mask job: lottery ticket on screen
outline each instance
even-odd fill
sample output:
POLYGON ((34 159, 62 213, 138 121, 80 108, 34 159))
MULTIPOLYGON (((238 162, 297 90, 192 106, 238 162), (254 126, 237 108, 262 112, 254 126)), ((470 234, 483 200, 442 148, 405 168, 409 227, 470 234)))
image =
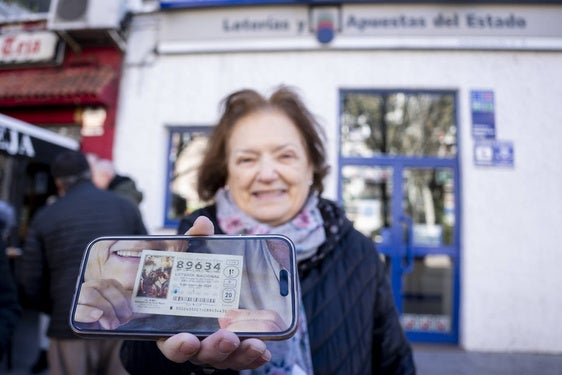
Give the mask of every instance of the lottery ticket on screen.
POLYGON ((169 315, 220 318, 229 310, 238 309, 240 296, 243 260, 243 256, 239 255, 178 252, 143 250, 132 296, 133 312, 169 315))

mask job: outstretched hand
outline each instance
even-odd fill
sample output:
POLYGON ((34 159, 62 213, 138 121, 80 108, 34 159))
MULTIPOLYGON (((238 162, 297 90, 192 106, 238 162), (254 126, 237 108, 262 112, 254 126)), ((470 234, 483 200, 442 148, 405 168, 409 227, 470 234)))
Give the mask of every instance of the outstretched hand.
MULTIPOLYGON (((200 341, 195 335, 186 332, 180 333, 166 339, 159 340, 157 344, 159 349, 169 360, 180 363, 189 361, 197 365, 210 366, 219 369, 229 368, 234 370, 253 369, 260 367, 271 359, 271 354, 262 340, 252 338, 241 341, 235 333, 224 329, 220 329, 211 335, 200 341)), ((212 223, 207 217, 199 217, 185 234, 192 235, 209 235, 214 234, 214 228, 212 223)))

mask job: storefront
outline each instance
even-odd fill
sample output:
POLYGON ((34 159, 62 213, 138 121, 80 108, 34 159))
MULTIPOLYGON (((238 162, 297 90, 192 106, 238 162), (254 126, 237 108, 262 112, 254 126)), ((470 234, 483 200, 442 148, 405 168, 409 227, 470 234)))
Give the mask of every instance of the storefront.
POLYGON ((256 5, 234 1, 176 1, 162 1, 160 11, 136 14, 133 18, 122 82, 122 93, 114 154, 117 165, 124 166, 146 192, 142 210, 150 232, 173 232, 179 215, 197 206, 191 186, 194 163, 218 114, 220 99, 236 89, 251 87, 267 93, 280 84, 296 86, 325 128, 332 172, 327 179, 325 195, 342 203, 357 227, 373 239, 387 260, 397 302, 408 337, 413 341, 456 343, 468 350, 562 352, 562 346, 554 333, 561 299, 554 287, 562 282, 556 267, 559 227, 562 223, 558 190, 562 189, 559 163, 560 111, 562 51, 562 8, 559 2, 541 5, 519 2, 491 4, 348 2, 327 5, 308 2, 256 5))
MULTIPOLYGON (((115 122, 123 52, 116 37, 116 26, 109 28, 95 24, 71 26, 47 20, 50 8, 48 6, 37 14, 22 10, 15 18, 0 19, 0 113, 2 117, 2 177, 0 184, 3 199, 7 200, 15 207, 19 221, 19 235, 15 241, 21 243, 25 235, 26 228, 36 209, 44 205, 49 197, 57 194, 49 170, 49 163, 54 155, 62 148, 80 149, 85 152, 96 154, 103 158, 112 159, 115 122), (59 30, 60 25, 70 30, 59 30)), ((86 16, 93 12, 88 7, 86 16)))
POLYGON ((50 176, 49 165, 55 155, 62 151, 71 149, 75 150, 79 148, 79 143, 72 138, 66 137, 5 115, 0 114, 0 131, 2 135, 0 139, 0 199, 10 203, 13 207, 20 224, 9 240, 9 246, 19 247, 30 218, 36 210, 45 204, 49 197, 56 196, 57 192, 50 176))

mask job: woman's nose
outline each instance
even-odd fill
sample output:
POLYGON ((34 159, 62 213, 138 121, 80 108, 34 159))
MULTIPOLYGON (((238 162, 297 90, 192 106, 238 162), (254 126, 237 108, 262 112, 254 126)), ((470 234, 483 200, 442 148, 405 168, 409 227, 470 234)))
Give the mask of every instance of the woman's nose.
POLYGON ((265 160, 260 163, 260 165, 258 173, 258 179, 264 181, 268 181, 276 179, 278 176, 276 166, 272 161, 265 160))

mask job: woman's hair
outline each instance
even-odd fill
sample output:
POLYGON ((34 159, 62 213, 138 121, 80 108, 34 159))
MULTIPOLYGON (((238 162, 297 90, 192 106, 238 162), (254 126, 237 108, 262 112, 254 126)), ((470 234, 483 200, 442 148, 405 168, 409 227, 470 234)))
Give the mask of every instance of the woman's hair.
POLYGON ((296 126, 303 139, 308 157, 313 167, 313 178, 311 189, 323 193, 323 179, 328 174, 329 168, 326 162, 326 156, 323 142, 324 136, 322 129, 315 118, 308 110, 297 93, 292 89, 282 85, 268 99, 252 89, 244 89, 228 95, 220 104, 223 108, 222 115, 210 138, 207 151, 199 168, 198 175, 197 191, 202 200, 209 201, 213 199, 217 191, 225 185, 228 176, 227 159, 227 145, 234 126, 241 118, 261 110, 268 109, 276 110, 287 116, 296 126))

